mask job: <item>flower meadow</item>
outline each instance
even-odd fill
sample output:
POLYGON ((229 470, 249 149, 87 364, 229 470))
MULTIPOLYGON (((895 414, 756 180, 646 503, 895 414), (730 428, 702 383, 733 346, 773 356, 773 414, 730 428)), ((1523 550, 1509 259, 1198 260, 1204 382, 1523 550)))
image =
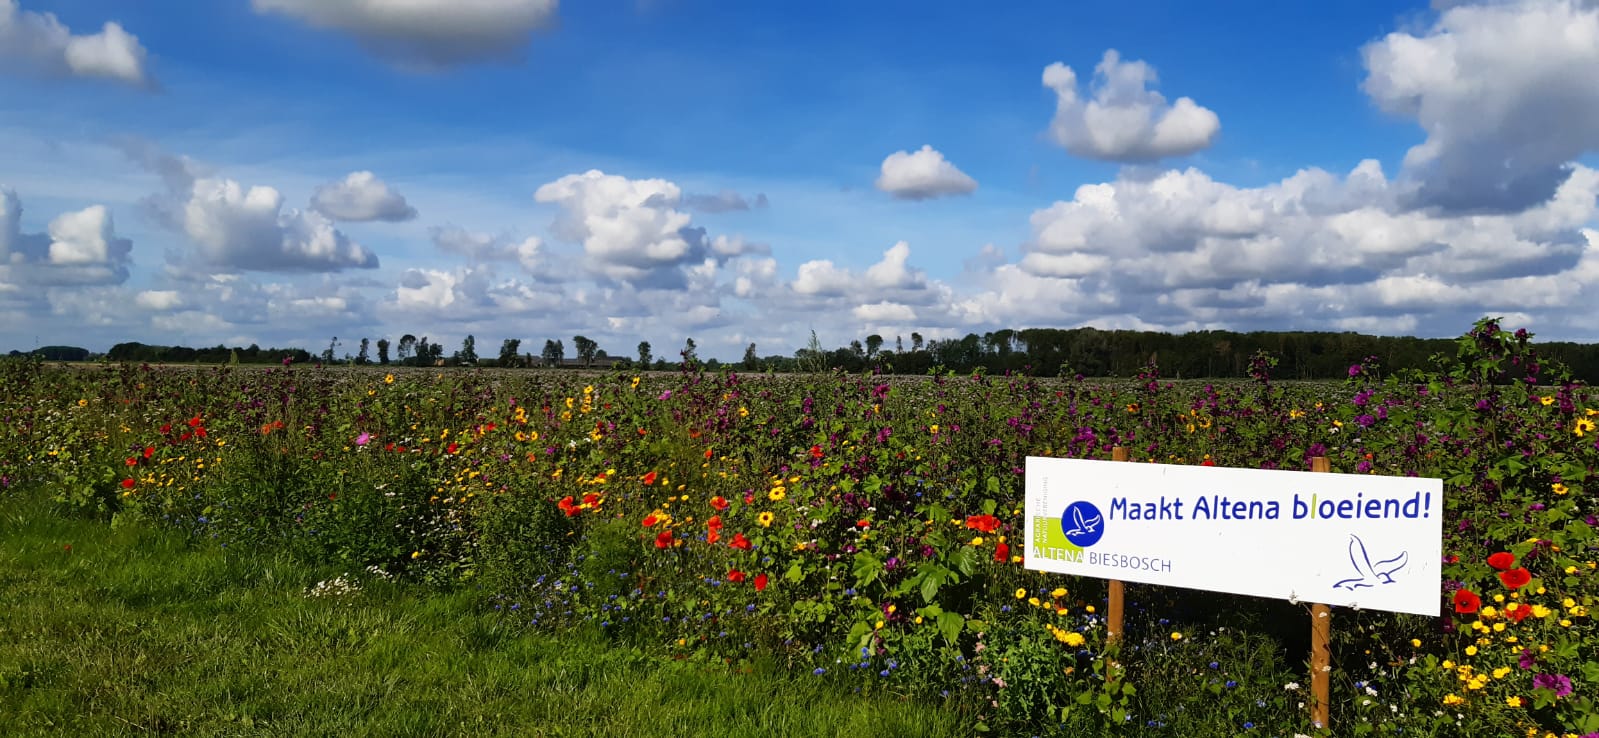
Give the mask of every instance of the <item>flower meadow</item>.
POLYGON ((1376 358, 1354 363, 1344 383, 1283 383, 1271 379, 1272 356, 1257 355, 1245 380, 1212 383, 1167 381, 1153 364, 1133 378, 1060 380, 1013 376, 750 375, 685 371, 652 374, 462 370, 101 366, 66 369, 23 360, 0 364, 0 505, 22 487, 48 488, 70 514, 156 521, 235 551, 278 550, 349 573, 310 587, 309 597, 357 597, 374 576, 472 592, 509 624, 555 632, 579 629, 683 659, 741 668, 758 661, 864 693, 895 695, 959 712, 977 732, 1031 735, 1322 735, 1307 715, 1309 605, 1129 584, 1124 639, 1107 643, 1104 582, 1027 571, 1021 524, 1024 458, 1031 455, 1105 459, 1120 445, 1135 461, 1309 470, 1312 457, 1328 457, 1334 471, 1443 478, 1445 487, 1444 581, 1437 618, 1334 609, 1333 727, 1337 734, 1599 736, 1599 637, 1590 614, 1599 591, 1590 479, 1599 456, 1599 397, 1538 355, 1529 335, 1482 320, 1427 372, 1385 373, 1376 358))

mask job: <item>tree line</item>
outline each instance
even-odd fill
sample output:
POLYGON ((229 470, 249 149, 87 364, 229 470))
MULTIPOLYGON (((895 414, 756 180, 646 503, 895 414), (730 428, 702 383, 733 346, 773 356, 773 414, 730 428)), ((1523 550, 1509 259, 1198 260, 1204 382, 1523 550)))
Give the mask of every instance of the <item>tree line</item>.
MULTIPOLYGON (((263 364, 284 362, 392 366, 490 366, 524 368, 581 368, 675 370, 688 365, 713 370, 725 367, 758 372, 875 371, 900 374, 922 374, 937 370, 1029 373, 1038 376, 1132 377, 1153 362, 1163 376, 1175 378, 1245 377, 1252 357, 1262 353, 1275 358, 1274 378, 1308 380, 1344 377, 1349 366, 1372 357, 1388 370, 1428 368, 1434 355, 1454 353, 1456 340, 1366 335, 1352 332, 1257 331, 1200 331, 1178 334, 1150 331, 1039 328, 970 333, 960 338, 925 339, 918 331, 889 340, 875 333, 827 350, 813 333, 808 344, 790 354, 760 355, 754 342, 747 345, 741 361, 726 364, 714 358, 701 362, 695 340, 689 337, 675 359, 657 355, 649 341, 641 341, 629 355, 609 355, 597 342, 582 335, 572 336, 570 356, 564 338, 546 339, 538 355, 522 351, 522 339, 506 338, 494 357, 479 357, 475 337, 469 334, 448 357, 441 343, 406 333, 397 340, 361 338, 352 348, 335 337, 319 355, 300 348, 226 347, 195 348, 126 342, 114 345, 103 358, 119 362, 263 364)), ((1599 382, 1599 343, 1537 342, 1540 355, 1567 365, 1578 379, 1599 382)), ((84 348, 48 345, 29 353, 49 361, 77 361, 97 358, 84 348)))

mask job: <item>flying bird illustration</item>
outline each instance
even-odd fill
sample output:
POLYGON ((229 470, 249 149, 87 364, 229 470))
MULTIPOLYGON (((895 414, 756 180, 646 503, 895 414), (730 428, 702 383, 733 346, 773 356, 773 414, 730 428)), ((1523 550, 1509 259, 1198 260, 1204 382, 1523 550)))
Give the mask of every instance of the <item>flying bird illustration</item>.
POLYGON ((1334 588, 1344 588, 1352 591, 1359 588, 1394 583, 1393 574, 1404 567, 1408 562, 1408 551, 1402 551, 1396 556, 1373 563, 1362 540, 1357 536, 1351 534, 1348 552, 1350 561, 1359 576, 1342 580, 1334 584, 1334 588))
POLYGON ((1076 527, 1072 529, 1065 531, 1065 535, 1069 537, 1084 535, 1094 533, 1098 525, 1100 525, 1102 520, 1102 515, 1098 515, 1086 520, 1083 517, 1081 508, 1074 506, 1071 511, 1072 513, 1072 521, 1076 527))

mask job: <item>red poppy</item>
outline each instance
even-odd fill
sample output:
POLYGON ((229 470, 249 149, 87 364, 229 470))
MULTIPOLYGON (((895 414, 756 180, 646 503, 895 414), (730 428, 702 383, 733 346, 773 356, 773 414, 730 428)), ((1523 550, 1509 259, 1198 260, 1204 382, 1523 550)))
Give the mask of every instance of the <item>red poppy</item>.
POLYGON ((163 435, 169 434, 172 427, 170 423, 164 424, 160 427, 159 432, 163 435))
POLYGON ((651 471, 644 475, 641 480, 644 485, 651 485, 657 480, 657 472, 651 471))
POLYGON ((710 503, 711 506, 718 511, 726 510, 730 504, 724 497, 718 495, 711 498, 710 503))
POLYGON ((1510 589, 1517 589, 1527 584, 1531 579, 1530 572, 1523 568, 1517 568, 1503 571, 1498 575, 1501 582, 1504 586, 1510 589))
POLYGON ((1001 521, 995 516, 986 514, 967 517, 965 524, 967 528, 980 531, 986 534, 990 534, 996 531, 1000 527, 1001 521))
POLYGON ((1466 589, 1456 590, 1453 596, 1453 602, 1454 608, 1457 613, 1466 614, 1476 613, 1479 609, 1481 605, 1481 600, 1479 596, 1466 589))
POLYGON ((600 495, 596 493, 591 492, 583 494, 583 503, 589 505, 595 505, 601 500, 600 495))
POLYGON ((446 450, 446 454, 456 454, 459 448, 458 443, 452 442, 447 445, 446 450))
POLYGON ((715 515, 707 521, 707 527, 714 530, 719 530, 723 527, 723 523, 719 515, 715 515))
POLYGON ((1204 466, 1213 467, 1217 465, 1214 460, 1207 458, 1202 461, 1200 465, 1204 466))
POLYGON ((706 540, 708 544, 715 544, 719 542, 721 538, 721 533, 719 528, 714 528, 708 531, 706 540))
POLYGON ((768 575, 764 573, 759 573, 754 580, 754 586, 757 592, 762 591, 768 586, 768 575))
POLYGON ((558 502, 558 507, 566 516, 571 517, 579 514, 580 508, 576 505, 572 496, 568 495, 558 502))
POLYGON ((659 517, 652 513, 652 514, 646 516, 642 521, 642 526, 647 528, 652 527, 659 521, 659 517))
POLYGON ((154 450, 154 446, 145 446, 142 453, 143 458, 147 460, 152 458, 154 450))
POLYGON ((1515 564, 1515 556, 1507 552, 1499 552, 1489 555, 1486 562, 1493 568, 1503 571, 1512 568, 1515 564))
POLYGON ((1504 609, 1504 615, 1514 622, 1519 623, 1531 614, 1531 608, 1519 603, 1511 603, 1504 609))
POLYGON ((654 543, 655 547, 659 549, 663 549, 670 548, 673 544, 673 537, 670 530, 664 530, 656 536, 654 543))
POLYGON ((188 425, 191 427, 199 427, 202 422, 201 416, 197 415, 188 420, 188 425))
POLYGON ((994 561, 1003 563, 1009 560, 1009 548, 1008 544, 1004 542, 999 542, 996 547, 993 556, 994 561))
POLYGON ((729 545, 740 550, 750 550, 752 546, 751 542, 741 533, 735 533, 735 534, 729 545))
POLYGON ((128 478, 122 479, 121 486, 125 489, 132 489, 136 483, 134 479, 128 478))
POLYGON ((704 453, 704 459, 709 460, 713 458, 713 450, 708 447, 704 453))
POLYGON ((130 457, 125 460, 125 465, 130 467, 135 466, 139 463, 138 458, 134 457, 130 457))
POLYGON ((865 529, 869 528, 871 525, 871 521, 868 519, 861 519, 857 521, 856 525, 858 528, 865 529))
POLYGON ((741 583, 745 581, 746 575, 741 571, 735 569, 729 571, 726 576, 727 581, 734 583, 741 583))
POLYGON ((814 459, 820 459, 824 456, 822 449, 819 445, 814 445, 809 449, 810 456, 814 459))

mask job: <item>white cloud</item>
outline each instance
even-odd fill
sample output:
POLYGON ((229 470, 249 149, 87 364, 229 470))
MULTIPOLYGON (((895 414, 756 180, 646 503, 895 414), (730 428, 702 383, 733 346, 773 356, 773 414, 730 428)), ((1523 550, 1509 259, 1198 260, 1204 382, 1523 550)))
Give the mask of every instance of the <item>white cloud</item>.
POLYGON ((0 187, 0 287, 37 287, 120 284, 128 278, 132 241, 117 236, 110 210, 102 205, 93 205, 81 210, 60 214, 49 222, 46 233, 30 234, 20 231, 21 201, 14 191, 0 187))
POLYGON ((370 171, 357 171, 349 174, 343 180, 318 187, 312 198, 312 208, 328 218, 345 221, 379 221, 398 222, 414 219, 417 215, 417 210, 407 203, 406 199, 370 171))
POLYGON ((797 276, 792 286, 795 292, 806 295, 845 295, 851 291, 854 279, 848 270, 837 267, 831 260, 812 260, 798 266, 797 276))
POLYGON ((475 62, 513 59, 519 56, 533 32, 555 23, 559 0, 251 0, 256 13, 280 13, 302 21, 313 27, 347 32, 373 53, 404 65, 426 68, 439 68, 475 62))
POLYGON ((378 258, 374 253, 349 239, 321 214, 283 208, 283 196, 275 188, 263 186, 244 187, 231 179, 203 178, 194 181, 188 199, 181 208, 181 225, 184 232, 200 246, 198 255, 201 266, 226 271, 236 269, 267 271, 316 271, 378 267, 378 258))
POLYGON ((1416 120, 1428 138, 1407 153, 1403 174, 1415 187, 1407 196, 1416 204, 1468 211, 1519 211, 1548 199, 1569 173, 1568 163, 1599 148, 1599 129, 1592 125, 1599 112, 1599 18, 1599 4, 1563 0, 1507 0, 1503 2, 1447 7, 1424 33, 1394 32, 1362 49, 1368 75, 1362 87, 1382 111, 1416 120))
POLYGON ((860 305, 854 308, 851 312, 855 319, 864 324, 879 325, 899 324, 906 325, 913 324, 916 320, 916 313, 912 306, 884 301, 877 303, 860 305))
POLYGON ((134 299, 136 305, 141 308, 156 312, 166 312, 171 311, 183 305, 184 301, 179 292, 175 290, 145 290, 138 293, 134 299))
POLYGON ((925 145, 916 152, 899 151, 889 155, 882 163, 880 175, 876 182, 876 188, 901 199, 921 200, 950 195, 969 194, 977 189, 978 183, 945 159, 944 155, 929 145, 925 145))
POLYGON ((925 274, 920 270, 910 268, 908 264, 910 249, 908 242, 900 241, 885 252, 882 260, 868 267, 865 274, 867 284, 876 289, 920 289, 926 286, 925 274))
MULTIPOLYGON (((703 229, 692 226, 690 214, 676 209, 683 197, 679 186, 662 179, 635 180, 594 170, 579 174, 568 175, 540 187, 534 194, 536 202, 558 204, 563 210, 553 226, 557 236, 582 243, 590 273, 605 279, 637 286, 679 288, 686 284, 685 267, 700 263, 707 254, 714 253, 703 229)), ((731 248, 732 242, 723 241, 722 249, 731 248)))
POLYGON ((1096 68, 1091 99, 1085 101, 1080 95, 1077 76, 1071 68, 1058 61, 1044 69, 1043 84, 1056 92, 1057 108, 1049 129, 1052 138, 1075 156, 1119 162, 1139 162, 1189 154, 1209 147, 1220 129, 1219 116, 1185 96, 1168 106, 1164 96, 1146 87, 1157 80, 1154 68, 1142 61, 1122 62, 1116 50, 1107 50, 1096 68))
POLYGON ((63 74, 110 79, 138 86, 150 84, 145 69, 146 52, 137 39, 116 22, 106 22, 99 33, 75 35, 52 14, 22 10, 16 0, 0 0, 0 66, 54 75, 63 74))

